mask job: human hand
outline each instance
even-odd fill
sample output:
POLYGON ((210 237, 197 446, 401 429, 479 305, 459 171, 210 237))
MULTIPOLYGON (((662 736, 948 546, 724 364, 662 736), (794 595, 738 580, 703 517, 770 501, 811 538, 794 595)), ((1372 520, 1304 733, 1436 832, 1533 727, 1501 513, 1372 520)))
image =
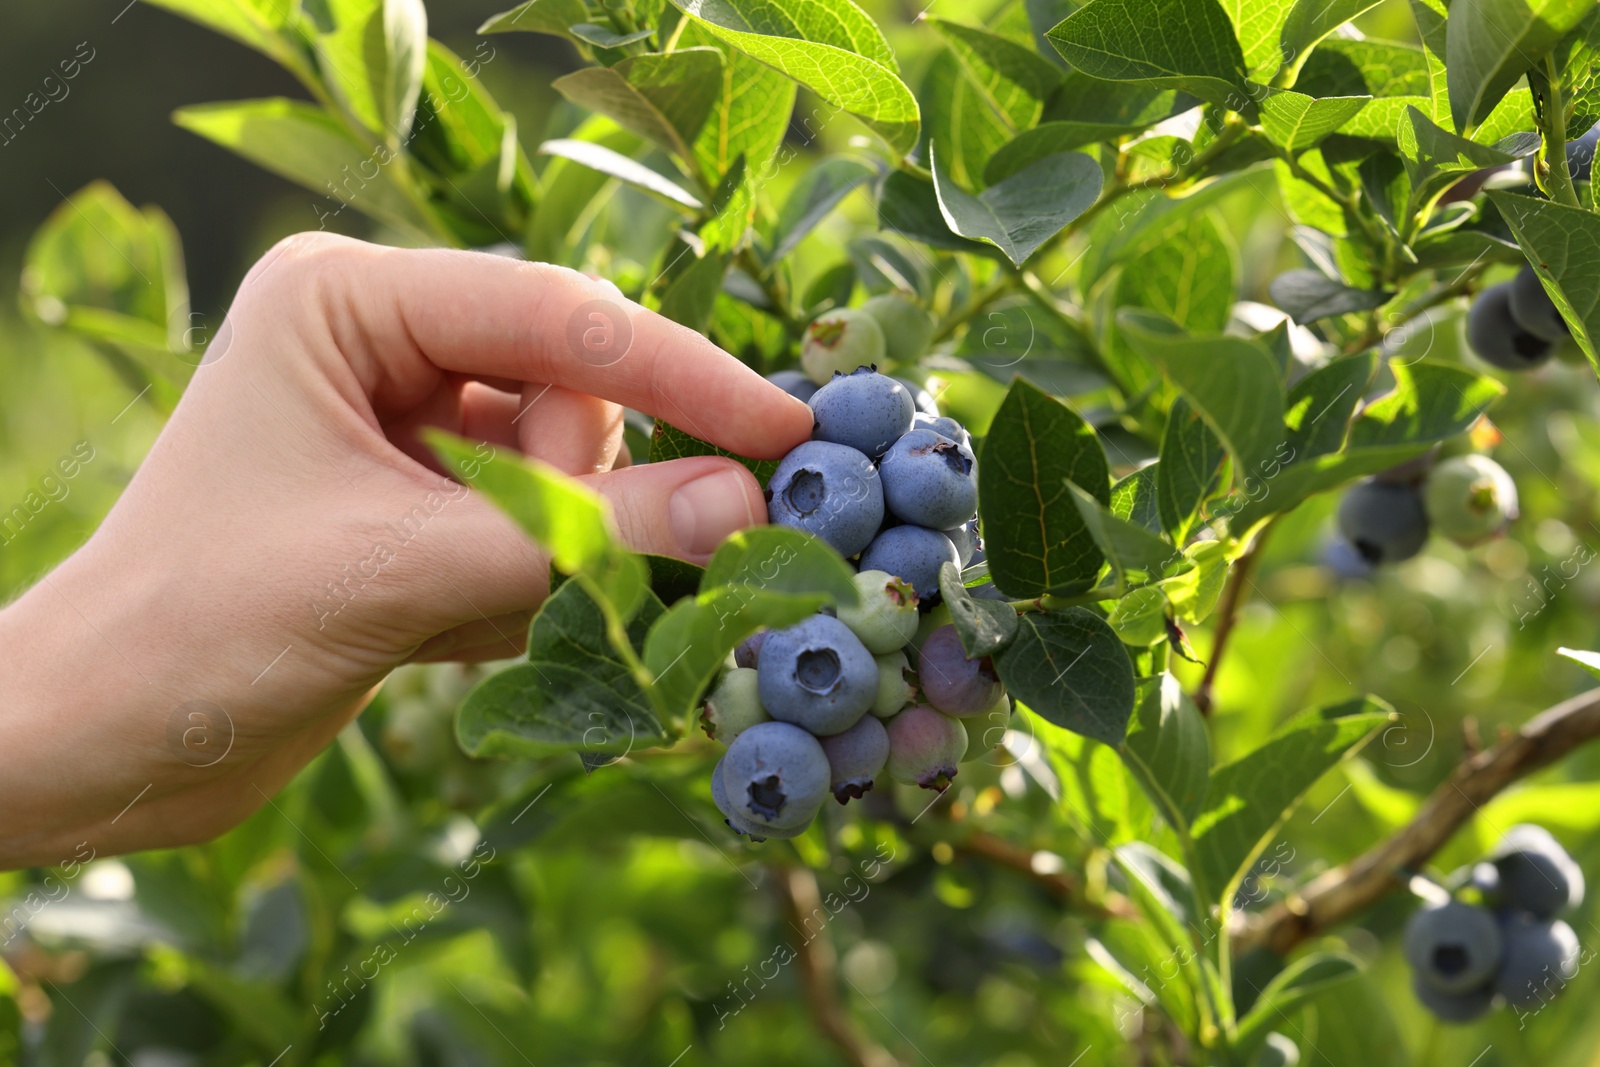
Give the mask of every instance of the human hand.
POLYGON ((356 715, 391 668, 409 660, 502 658, 520 652, 530 616, 547 591, 548 559, 505 516, 443 473, 416 435, 430 425, 536 458, 579 478, 610 500, 622 538, 637 549, 702 562, 725 536, 766 516, 759 484, 740 464, 713 456, 617 469, 624 405, 650 413, 744 456, 777 458, 810 434, 811 411, 695 333, 623 299, 614 287, 566 269, 469 252, 388 248, 316 233, 283 241, 253 268, 178 408, 116 506, 87 544, 0 615, 0 682, 7 699, 0 731, 0 808, 9 814, 0 842, 0 868, 60 862, 85 840, 100 854, 189 843, 219 834, 262 805, 356 715), (586 348, 585 329, 610 325, 610 343, 586 348))

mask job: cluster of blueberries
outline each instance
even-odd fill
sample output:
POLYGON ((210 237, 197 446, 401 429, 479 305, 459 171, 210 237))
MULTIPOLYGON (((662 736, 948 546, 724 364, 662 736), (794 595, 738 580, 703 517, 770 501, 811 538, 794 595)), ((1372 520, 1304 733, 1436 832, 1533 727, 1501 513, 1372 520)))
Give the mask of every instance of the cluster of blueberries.
POLYGON ((1558 915, 1583 903, 1584 881, 1580 868, 1546 829, 1531 824, 1512 827, 1486 860, 1473 866, 1469 883, 1483 904, 1454 899, 1425 906, 1413 914, 1404 931, 1402 949, 1413 972, 1413 988, 1420 1002, 1442 1021, 1467 1022, 1485 1014, 1498 999, 1517 1011, 1535 1010, 1547 1002, 1576 975, 1580 952, 1577 935, 1558 915))
POLYGON ((1408 559, 1421 551, 1432 531, 1468 548, 1500 533, 1519 512, 1516 485, 1501 465, 1481 454, 1463 454, 1434 463, 1430 457, 1356 484, 1342 496, 1336 518, 1341 539, 1330 546, 1328 562, 1343 574, 1360 575, 1375 566, 1408 559))
POLYGON ((886 337, 913 342, 897 356, 915 359, 929 336, 908 328, 919 322, 896 307, 900 331, 881 327, 883 310, 870 308, 833 310, 810 324, 801 354, 803 372, 779 372, 772 379, 810 404, 815 420, 813 436, 782 459, 767 489, 769 521, 817 535, 857 567, 858 606, 825 611, 787 629, 762 631, 743 642, 705 703, 702 719, 709 736, 729 746, 713 772, 712 795, 731 828, 754 839, 797 836, 808 827, 830 793, 841 803, 863 796, 881 774, 930 789, 945 790, 961 763, 979 757, 999 742, 1011 704, 989 658, 968 659, 946 611, 937 608, 941 564, 964 567, 982 559, 977 520, 976 464, 968 433, 956 420, 940 416, 931 398, 913 383, 878 372, 875 362, 842 365, 865 356, 888 362, 898 355, 886 337))

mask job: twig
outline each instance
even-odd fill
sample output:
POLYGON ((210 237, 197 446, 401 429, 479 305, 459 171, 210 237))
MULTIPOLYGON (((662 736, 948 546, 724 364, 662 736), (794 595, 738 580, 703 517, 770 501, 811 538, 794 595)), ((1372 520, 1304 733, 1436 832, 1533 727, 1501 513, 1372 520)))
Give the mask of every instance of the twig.
POLYGON ((1270 521, 1261 528, 1248 548, 1235 562, 1224 589, 1218 611, 1218 622, 1212 646, 1202 678, 1192 698, 1195 705, 1202 715, 1209 715, 1213 704, 1213 687, 1245 596, 1244 587, 1249 584, 1250 575, 1263 549, 1274 523, 1270 521))
POLYGON ((1409 872, 1418 869, 1494 796, 1518 780, 1557 761, 1573 749, 1600 736, 1600 689, 1593 689, 1550 708, 1493 747, 1464 759, 1430 796, 1410 823, 1351 862, 1321 875, 1296 894, 1255 916, 1241 916, 1232 933, 1235 953, 1263 946, 1281 954, 1303 941, 1333 927, 1405 883, 1409 872))
MULTIPOLYGON (((798 949, 798 960, 804 997, 818 1030, 834 1043, 852 1067, 903 1067, 898 1059, 858 1030, 839 998, 836 981, 836 955, 825 926, 812 937, 802 939, 798 949)), ((774 882, 789 922, 798 932, 806 929, 806 922, 823 908, 814 872, 805 867, 780 867, 773 870, 774 882)))
POLYGON ((1132 904, 1120 896, 1111 893, 1103 903, 1092 903, 1083 898, 1081 879, 1066 871, 1042 871, 1033 864, 1035 852, 984 831, 974 831, 958 842, 951 842, 956 854, 982 860, 1020 873, 1060 900, 1072 903, 1075 910, 1085 914, 1108 918, 1136 918, 1138 913, 1132 904))

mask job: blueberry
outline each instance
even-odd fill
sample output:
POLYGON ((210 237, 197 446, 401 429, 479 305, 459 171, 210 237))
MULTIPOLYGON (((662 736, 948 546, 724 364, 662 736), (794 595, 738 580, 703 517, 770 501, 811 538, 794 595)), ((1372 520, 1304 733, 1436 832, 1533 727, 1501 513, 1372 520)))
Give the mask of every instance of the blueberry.
POLYGON ((1504 947, 1502 960, 1493 987, 1513 1009, 1526 1009, 1538 1006, 1552 998, 1575 976, 1578 968, 1580 949, 1576 933, 1562 920, 1546 921, 1527 914, 1513 913, 1504 917, 1501 930, 1504 947))
POLYGON ((744 668, 754 668, 758 666, 760 651, 769 631, 765 630, 760 630, 747 638, 736 647, 734 654, 736 666, 744 668))
POLYGON ((886 572, 910 583, 918 597, 925 602, 938 596, 938 576, 941 565, 947 561, 959 565, 959 555, 955 545, 942 532, 913 525, 904 525, 887 528, 874 538, 861 554, 860 563, 862 570, 874 570, 886 572))
POLYGON ((1374 568, 1350 542, 1342 536, 1335 534, 1328 539, 1323 548, 1321 562, 1341 580, 1352 580, 1366 578, 1372 575, 1374 568))
POLYGON ((1468 345, 1479 358, 1496 367, 1512 371, 1525 371, 1543 364, 1553 353, 1555 345, 1523 329, 1512 316, 1510 305, 1511 283, 1502 283, 1483 290, 1473 302, 1468 315, 1466 331, 1468 345))
POLYGON ((928 705, 915 704, 889 719, 886 725, 890 746, 887 768, 888 774, 896 780, 943 792, 957 773, 957 767, 968 747, 967 732, 960 720, 946 716, 928 705))
POLYGON ((1368 564, 1375 565, 1397 562, 1413 557, 1421 551, 1428 537, 1428 521, 1421 494, 1413 486, 1369 480, 1350 487, 1340 502, 1337 517, 1340 532, 1368 564))
POLYGON ((1011 719, 1012 705, 1010 698, 1002 691, 990 707, 964 722, 969 738, 968 747, 960 762, 966 763, 979 759, 1002 744, 1011 719))
POLYGON ((1575 182, 1591 180, 1592 168, 1597 146, 1600 141, 1600 124, 1596 124, 1576 140, 1568 142, 1565 147, 1570 178, 1575 182))
POLYGON ((933 336, 934 324, 930 315, 911 299, 899 293, 887 293, 870 298, 862 304, 861 310, 874 318, 883 332, 887 361, 897 364, 913 364, 926 353, 933 336))
POLYGON ((830 791, 827 757, 817 739, 801 728, 784 722, 765 722, 748 728, 730 745, 722 761, 721 780, 734 818, 759 828, 764 835, 771 830, 803 830, 812 820, 830 791))
POLYGON ((761 722, 769 721, 770 717, 763 709, 758 694, 758 671, 740 667, 725 672, 713 691, 705 700, 701 718, 703 727, 708 737, 729 745, 746 729, 761 722))
POLYGON ((816 615, 793 627, 773 632, 764 645, 758 674, 761 702, 772 718, 797 725, 820 737, 849 730, 872 705, 878 690, 878 667, 872 656, 843 622, 824 615, 816 615))
POLYGON ((1423 491, 1425 509, 1431 528, 1449 539, 1465 546, 1473 545, 1503 530, 1518 511, 1518 497, 1515 484, 1508 473, 1497 463, 1483 455, 1469 454, 1449 458, 1439 463, 1429 475, 1423 491))
POLYGON ((975 516, 964 524, 942 531, 956 546, 959 564, 963 568, 971 565, 982 548, 982 541, 979 532, 979 519, 975 516))
POLYGON ((871 714, 881 719, 887 719, 896 714, 914 701, 917 691, 908 678, 910 673, 909 662, 903 649, 874 656, 878 671, 878 690, 870 710, 871 714))
POLYGON ((762 842, 768 837, 788 838, 797 836, 806 829, 804 825, 791 829, 779 829, 760 825, 740 815, 731 803, 722 773, 726 755, 718 759, 711 776, 711 790, 713 802, 724 817, 725 823, 738 834, 749 836, 753 842, 762 842))
POLYGON ((1500 930, 1492 914, 1485 909, 1455 901, 1442 904, 1426 905, 1414 912, 1405 927, 1402 942, 1404 955, 1418 978, 1434 990, 1450 994, 1463 994, 1482 987, 1491 981, 1501 960, 1503 948, 1500 930))
POLYGON ((936 416, 920 411, 914 416, 911 428, 931 430, 971 448, 971 436, 956 419, 946 416, 936 416))
POLYGON ((1417 1000, 1439 1020, 1454 1023, 1464 1023, 1472 1021, 1487 1013, 1493 1002, 1495 989, 1488 987, 1468 990, 1458 994, 1446 993, 1436 989, 1423 980, 1419 973, 1412 976, 1412 987, 1417 1000))
POLYGON ((910 429, 916 410, 910 394, 901 383, 868 367, 860 367, 851 373, 839 375, 818 389, 809 402, 816 420, 812 438, 849 446, 876 460, 897 440, 910 429))
POLYGON ((1555 343, 1565 341, 1571 334, 1562 316, 1531 266, 1524 266, 1509 284, 1508 307, 1513 320, 1521 329, 1544 341, 1555 343))
POLYGON ((991 660, 985 657, 976 660, 967 658, 954 626, 949 624, 931 633, 919 651, 918 678, 926 702, 945 714, 961 717, 979 714, 993 705, 1002 688, 991 660))
POLYGON ((917 633, 907 647, 908 657, 914 667, 918 661, 922 648, 931 634, 943 626, 952 623, 953 619, 948 606, 939 603, 929 611, 923 614, 919 624, 917 633))
POLYGON ((836 800, 842 805, 852 798, 859 798, 872 788, 876 777, 885 767, 889 753, 889 738, 882 721, 869 715, 862 717, 850 730, 823 738, 820 742, 829 762, 831 787, 836 800))
POLYGON ((926 429, 913 429, 899 438, 882 457, 880 468, 885 504, 889 511, 904 522, 939 530, 948 529, 966 523, 977 511, 976 462, 970 447, 926 429))
POLYGON ((790 395, 808 403, 820 387, 799 370, 784 370, 775 372, 766 376, 768 381, 778 386, 790 395))
POLYGON ((811 322, 806 329, 799 360, 805 373, 817 385, 828 383, 835 373, 849 373, 858 367, 885 364, 885 339, 881 328, 873 317, 861 309, 839 308, 824 313, 811 322))
POLYGON ((1524 824, 1515 826, 1507 832, 1490 856, 1499 873, 1499 902, 1546 920, 1583 902, 1585 887, 1582 871, 1552 835, 1542 827, 1524 824))
POLYGON ((909 583, 885 571, 868 569, 858 573, 853 580, 861 600, 857 606, 837 608, 837 615, 875 656, 903 648, 915 634, 919 619, 917 594, 909 583))
POLYGON ((922 386, 911 380, 903 377, 896 377, 897 381, 906 386, 911 393, 918 412, 924 414, 935 417, 941 414, 936 400, 932 393, 922 386))
POLYGON ((883 520, 884 506, 879 474, 869 458, 853 448, 829 442, 809 441, 796 446, 780 463, 767 489, 769 522, 797 528, 820 537, 846 557, 854 556, 869 545, 883 520))

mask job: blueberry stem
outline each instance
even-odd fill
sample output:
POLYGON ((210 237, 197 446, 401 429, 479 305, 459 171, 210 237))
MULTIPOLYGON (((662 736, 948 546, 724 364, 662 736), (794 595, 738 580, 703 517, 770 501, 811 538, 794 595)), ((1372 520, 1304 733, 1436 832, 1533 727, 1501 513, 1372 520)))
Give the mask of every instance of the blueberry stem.
POLYGON ((1536 115, 1542 142, 1536 176, 1551 199, 1570 207, 1580 207, 1567 161, 1565 103, 1562 96, 1560 71, 1556 68, 1554 55, 1546 55, 1541 68, 1529 71, 1529 80, 1537 102, 1536 115))

